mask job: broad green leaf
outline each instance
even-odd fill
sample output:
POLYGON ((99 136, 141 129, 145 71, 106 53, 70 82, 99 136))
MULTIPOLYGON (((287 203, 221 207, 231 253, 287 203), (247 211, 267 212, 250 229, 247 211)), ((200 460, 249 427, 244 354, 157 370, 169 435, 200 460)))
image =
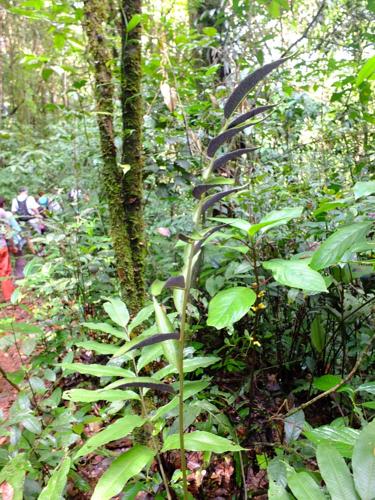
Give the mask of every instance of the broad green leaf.
POLYGON ((104 332, 119 338, 123 339, 127 339, 127 335, 125 331, 121 331, 106 323, 100 323, 86 322, 81 325, 91 330, 104 332))
POLYGON ((30 324, 21 322, 15 322, 11 320, 5 321, 0 321, 0 332, 5 332, 9 333, 10 332, 19 333, 43 335, 44 334, 43 330, 39 327, 35 325, 30 324))
POLYGON ((337 428, 327 425, 321 427, 304 431, 305 436, 312 442, 317 445, 322 444, 331 444, 338 450, 343 457, 351 459, 353 447, 359 435, 359 431, 348 427, 337 428))
POLYGON ((58 467, 51 475, 46 486, 39 495, 38 500, 60 500, 63 496, 63 494, 71 464, 71 459, 67 456, 58 467))
POLYGON ((322 203, 313 213, 314 218, 322 213, 325 213, 329 211, 333 210, 339 207, 343 207, 348 202, 345 200, 337 200, 335 201, 328 202, 322 203))
POLYGON ((107 302, 102 305, 104 309, 112 321, 124 328, 126 328, 128 324, 130 318, 128 310, 125 304, 118 296, 114 298, 110 298, 107 302))
POLYGON ((326 337, 325 329, 320 315, 317 315, 314 319, 311 324, 311 341, 313 346, 319 354, 321 353, 325 347, 326 337))
POLYGON ((305 416, 303 411, 299 411, 285 418, 284 423, 285 442, 290 443, 293 441, 297 440, 302 432, 305 422, 305 416))
POLYGON ((352 465, 355 487, 361 498, 361 500, 373 500, 375 497, 375 419, 365 427, 364 427, 360 433, 357 441, 354 446, 352 461, 352 465))
POLYGON ((366 408, 373 409, 375 409, 375 401, 369 401, 367 402, 361 403, 362 406, 366 408))
POLYGON ((363 384, 362 384, 354 391, 359 392, 361 391, 366 392, 371 394, 375 394, 375 381, 373 382, 367 382, 363 384))
POLYGON ((84 444, 76 453, 73 460, 93 452, 99 447, 116 440, 124 438, 132 432, 136 428, 142 426, 145 422, 145 420, 139 416, 135 415, 128 415, 118 419, 115 423, 108 425, 105 429, 91 437, 84 444))
MULTIPOLYGON (((188 381, 184 383, 184 401, 208 387, 210 381, 204 380, 199 380, 197 381, 188 381)), ((157 409, 151 418, 151 421, 156 421, 164 416, 178 406, 179 399, 176 395, 170 402, 163 406, 157 409)))
POLYGON ((184 359, 183 365, 184 367, 184 373, 189 373, 194 371, 200 368, 204 368, 210 366, 215 363, 221 361, 221 358, 216 356, 199 356, 194 358, 184 359))
POLYGON ((247 234, 251 227, 251 223, 243 219, 232 218, 228 218, 214 217, 215 218, 210 218, 210 220, 226 224, 230 226, 241 230, 247 234))
POLYGON ((4 467, 0 470, 0 483, 1 485, 4 481, 10 484, 13 490, 13 495, 10 500, 22 500, 23 496, 24 484, 26 471, 30 469, 30 466, 28 462, 27 457, 25 453, 19 453, 13 458, 9 459, 4 467))
POLYGON ((156 452, 145 446, 137 445, 117 458, 116 458, 100 478, 96 486, 93 494, 90 500, 109 500, 120 493, 128 481, 140 473, 145 467, 149 465, 155 455, 156 452))
POLYGON ((166 282, 157 279, 151 284, 150 291, 152 295, 156 297, 156 296, 160 295, 164 288, 166 282))
POLYGON ((295 497, 299 500, 326 500, 326 498, 317 484, 311 476, 306 472, 300 472, 298 473, 294 472, 288 476, 288 485, 292 492, 295 497))
MULTIPOLYGON (((320 377, 314 378, 313 382, 313 386, 317 389, 322 391, 326 391, 331 389, 335 386, 339 384, 342 380, 340 376, 327 374, 320 377)), ((340 392, 345 392, 351 394, 353 393, 353 389, 347 384, 344 384, 335 391, 340 392)))
POLYGON ((370 79, 373 77, 375 70, 375 56, 371 57, 371 59, 370 57, 362 67, 357 76, 356 83, 357 86, 361 85, 361 83, 365 80, 370 79))
POLYGON ((288 494, 283 486, 278 484, 274 481, 271 480, 269 483, 268 496, 268 500, 289 500, 290 498, 288 494))
POLYGON ((142 15, 140 14, 134 14, 127 24, 126 26, 126 30, 128 33, 134 29, 141 21, 142 19, 142 15))
POLYGON ((310 292, 328 292, 323 276, 309 267, 308 262, 301 260, 293 260, 273 259, 262 264, 264 268, 271 271, 275 280, 279 283, 283 285, 304 290, 310 292))
POLYGON ((137 368, 138 372, 150 363, 156 360, 161 357, 163 353, 163 349, 162 344, 153 344, 155 345, 148 346, 143 348, 141 352, 142 352, 141 356, 138 359, 137 364, 137 368))
POLYGON ((280 210, 276 210, 272 211, 261 219, 258 224, 250 228, 250 234, 254 232, 256 226, 257 230, 261 230, 264 232, 271 228, 286 224, 293 219, 298 218, 302 215, 303 211, 303 206, 296 207, 286 208, 280 210), (258 228, 261 224, 263 226, 258 228))
POLYGON ((283 461, 282 456, 277 456, 269 461, 267 472, 268 478, 276 483, 282 485, 280 486, 287 487, 287 472, 286 463, 283 461))
POLYGON ((207 324, 218 329, 229 327, 246 315, 256 300, 256 295, 254 291, 249 288, 243 287, 234 287, 221 291, 212 298, 209 304, 207 324))
POLYGON ((328 490, 331 496, 331 500, 354 500, 358 498, 354 487, 353 478, 345 461, 337 450, 332 445, 320 444, 317 448, 316 454, 320 472, 326 484, 328 490))
POLYGON ((48 80, 52 75, 54 72, 55 71, 51 68, 46 67, 42 69, 42 77, 44 81, 48 81, 48 80))
POLYGON ((22 341, 21 348, 22 352, 27 356, 31 356, 30 355, 34 350, 36 347, 38 343, 38 339, 35 337, 27 337, 26 339, 22 341))
POLYGON ((65 44, 66 40, 65 34, 64 33, 56 32, 54 34, 54 40, 53 40, 55 48, 59 50, 62 50, 65 44))
MULTIPOLYGON (((195 432, 188 433, 184 435, 184 439, 185 449, 191 451, 209 451, 217 453, 223 453, 229 451, 240 451, 244 449, 240 446, 227 439, 212 433, 203 431, 193 431, 195 432)), ((168 436, 165 440, 162 452, 180 448, 179 434, 173 434, 168 436)))
POLYGON ((362 197, 368 196, 374 193, 375 193, 375 181, 367 181, 365 182, 361 181, 363 182, 358 182, 354 185, 353 189, 355 197, 356 200, 362 197))
POLYGON ((149 318, 154 312, 154 308, 152 304, 149 305, 141 309, 129 324, 128 326, 128 330, 129 334, 136 328, 139 326, 149 318))
POLYGON ((61 363, 60 365, 63 370, 68 370, 79 373, 84 374, 100 377, 134 377, 134 373, 129 370, 120 367, 114 366, 93 364, 73 363, 61 363))
POLYGON ((324 375, 320 377, 314 378, 313 382, 313 386, 317 389, 321 391, 325 391, 329 390, 333 387, 338 384, 342 381, 341 377, 337 375, 331 375, 327 374, 329 375, 324 375))
POLYGON ((318 270, 326 268, 332 265, 338 264, 344 255, 353 245, 358 244, 359 240, 364 239, 371 226, 371 222, 359 222, 354 224, 340 228, 321 244, 319 248, 314 252, 310 262, 310 267, 313 269, 318 270))
POLYGON ((216 28, 210 26, 202 28, 202 32, 206 35, 212 37, 217 35, 217 31, 216 28))
POLYGON ((285 224, 289 221, 284 219, 280 218, 282 219, 278 219, 269 221, 262 222, 255 224, 251 225, 250 229, 248 230, 248 234, 251 238, 252 237, 258 232, 263 229, 265 229, 265 230, 261 232, 266 232, 267 227, 276 227, 276 226, 285 224), (279 223, 281 224, 276 224, 279 223))
POLYGON ((42 432, 42 428, 40 420, 40 417, 37 417, 31 414, 28 414, 28 415, 22 418, 21 422, 24 427, 29 431, 34 434, 39 434, 42 432))
MULTIPOLYGON (((194 371, 200 368, 204 368, 209 366, 219 361, 222 359, 214 356, 201 356, 203 357, 198 357, 186 359, 185 358, 183 363, 184 369, 184 373, 189 373, 194 371)), ((178 369, 171 365, 168 365, 154 373, 154 377, 160 380, 172 374, 178 374, 178 369)))
POLYGON ((132 391, 128 390, 105 389, 99 390, 73 389, 64 392, 63 397, 64 399, 76 402, 85 402, 106 401, 111 402, 116 401, 135 400, 139 400, 140 398, 138 394, 132 391))
MULTIPOLYGON (((153 298, 154 308, 155 310, 156 322, 159 333, 174 333, 174 328, 167 315, 158 302, 154 296, 153 298)), ((179 351, 179 342, 176 340, 170 340, 162 343, 163 351, 164 355, 170 364, 171 364, 177 368, 178 367, 179 351)))
POLYGON ((77 341, 75 345, 84 349, 93 351, 98 353, 99 354, 107 355, 116 353, 117 349, 119 348, 115 346, 110 344, 106 344, 94 341, 88 341, 78 342, 77 341))

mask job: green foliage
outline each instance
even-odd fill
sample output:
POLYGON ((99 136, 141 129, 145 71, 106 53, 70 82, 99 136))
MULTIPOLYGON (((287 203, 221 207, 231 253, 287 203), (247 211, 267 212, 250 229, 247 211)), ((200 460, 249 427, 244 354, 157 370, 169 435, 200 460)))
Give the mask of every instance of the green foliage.
MULTIPOLYGON (((161 12, 156 2, 143 2, 144 15, 127 19, 127 34, 141 24, 143 30, 144 172, 147 261, 147 281, 155 298, 133 318, 118 295, 119 288, 99 174, 101 163, 95 110, 81 26, 83 11, 78 5, 30 1, 8 8, 1 32, 7 52, 2 54, 3 94, 1 114, 0 188, 8 203, 20 185, 26 184, 33 195, 41 189, 62 202, 63 214, 47 219, 48 232, 34 241, 46 249, 44 258, 27 256, 26 274, 12 300, 16 310, 33 296, 33 320, 1 318, 0 348, 12 352, 18 347, 29 359, 6 377, 21 390, 1 423, 0 480, 12 486, 15 498, 63 497, 68 472, 70 485, 86 496, 92 488, 83 478, 94 457, 103 457, 109 467, 98 483, 94 498, 133 497, 138 493, 168 497, 169 489, 184 497, 180 463, 169 450, 180 449, 182 432, 187 459, 198 467, 188 474, 195 479, 198 496, 248 497, 254 493, 257 477, 267 487, 259 465, 268 461, 269 498, 373 498, 373 418, 375 409, 372 353, 359 359, 373 335, 374 271, 373 256, 374 181, 371 170, 374 78, 370 27, 372 1, 325 3, 315 19, 319 6, 307 1, 227 2, 189 2, 189 20, 178 2, 164 4, 161 12), (241 111, 222 124, 224 102, 239 80, 269 61, 269 53, 281 55, 294 40, 299 42, 286 53, 297 52, 248 97, 240 93, 241 111), (284 413, 333 389, 354 369, 355 373, 339 390, 286 418, 284 413), (207 164, 205 150, 216 130, 225 153, 207 164), (228 475, 226 492, 211 491, 223 469, 228 475), (246 113, 265 107, 262 124, 246 119, 246 113), (183 276, 185 286, 173 288, 173 302, 166 280, 183 276), (131 439, 132 447, 124 453, 112 444, 121 438, 131 439), (83 197, 72 204, 66 195, 71 188, 82 189, 83 197), (225 128, 235 120, 252 126, 240 132, 225 128), (247 151, 227 159, 234 148, 247 151), (248 18, 255 19, 249 36, 248 18)), ((115 89, 120 90, 118 15, 112 11, 105 26, 114 58, 110 63, 115 89)), ((127 164, 121 166, 124 177, 130 172, 127 164)), ((115 121, 121 111, 115 102, 115 121)))
POLYGON ((271 271, 275 280, 280 284, 304 290, 308 292, 326 292, 327 290, 326 284, 324 278, 317 272, 312 269, 306 261, 293 260, 289 261, 278 259, 273 259, 263 264, 263 267, 271 271))
POLYGON ((124 453, 114 460, 107 470, 99 480, 92 496, 92 500, 107 500, 120 493, 125 485, 132 477, 136 475, 146 466, 151 463, 154 456, 154 452, 145 446, 137 445, 130 450, 124 453))
POLYGON ((89 439, 86 442, 77 452, 74 457, 75 460, 82 456, 84 456, 91 452, 95 451, 99 447, 111 442, 125 437, 131 433, 136 427, 141 427, 144 423, 144 419, 136 415, 127 415, 127 416, 120 418, 114 423, 109 425, 102 431, 93 436, 89 439))
MULTIPOLYGON (((243 448, 230 442, 229 440, 204 431, 195 431, 185 435, 185 449, 193 451, 208 451, 218 453, 223 453, 229 451, 241 451, 243 448)), ((162 451, 166 451, 180 448, 179 435, 177 434, 173 434, 168 436, 164 444, 162 451)))
POLYGON ((256 299, 256 295, 253 290, 242 287, 236 287, 220 291, 210 302, 209 306, 207 324, 216 328, 219 329, 231 327, 234 323, 240 320, 245 314, 249 312, 250 308, 254 303, 256 299))
POLYGON ((331 496, 332 500, 349 500, 357 497, 354 487, 354 482, 348 467, 341 455, 333 446, 321 444, 317 448, 316 455, 320 471, 328 490, 331 496))
POLYGON ((46 486, 39 495, 38 500, 47 500, 53 498, 58 498, 62 497, 65 486, 67 481, 67 477, 71 466, 71 459, 68 457, 63 460, 63 461, 58 467, 52 474, 46 486))
MULTIPOLYGON (((317 445, 314 451, 321 476, 324 481, 327 492, 323 492, 308 471, 297 472, 289 465, 285 464, 286 470, 287 485, 297 499, 310 498, 329 498, 333 500, 344 499, 354 499, 358 498, 370 500, 373 496, 374 488, 374 474, 375 460, 373 451, 375 435, 374 428, 375 420, 364 426, 361 432, 342 427, 335 429, 334 425, 326 426, 325 439, 316 441, 312 431, 304 433, 309 439, 313 438, 312 442, 317 445), (349 435, 349 431, 353 431, 351 435, 352 448, 347 451, 337 448, 337 443, 335 435, 335 430, 340 436, 349 435), (342 456, 351 459, 351 469, 350 469, 342 456)), ((270 492, 270 498, 276 498, 285 491, 271 487, 270 492)), ((275 459, 269 466, 269 473, 271 477, 275 477, 274 471, 279 459, 275 459)), ((278 475, 274 480, 279 483, 284 475, 278 475)))

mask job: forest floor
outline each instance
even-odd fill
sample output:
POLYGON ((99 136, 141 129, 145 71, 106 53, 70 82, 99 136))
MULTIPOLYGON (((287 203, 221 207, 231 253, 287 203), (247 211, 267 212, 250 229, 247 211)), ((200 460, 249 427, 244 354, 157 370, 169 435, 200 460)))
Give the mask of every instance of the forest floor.
MULTIPOLYGON (((7 373, 15 372, 27 363, 27 357, 21 351, 18 345, 12 344, 9 348, 0 350, 0 366, 3 371, 7 373)), ((30 322, 32 318, 31 309, 33 305, 31 302, 25 305, 8 305, 0 309, 0 320, 5 319, 13 318, 15 322, 30 322)), ((17 396, 17 390, 2 376, 0 376, 0 410, 5 418, 7 417, 10 408, 17 396)), ((0 335, 3 337, 6 335, 11 335, 11 332, 0 335)))

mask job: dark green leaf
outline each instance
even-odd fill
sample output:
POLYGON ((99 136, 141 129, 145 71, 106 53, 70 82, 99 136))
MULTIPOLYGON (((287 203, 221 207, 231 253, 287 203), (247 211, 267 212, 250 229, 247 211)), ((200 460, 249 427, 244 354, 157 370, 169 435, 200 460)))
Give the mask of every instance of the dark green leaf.
POLYGON ((100 478, 96 486, 93 494, 90 500, 109 500, 120 493, 128 481, 139 474, 142 470, 144 468, 150 464, 156 452, 145 446, 139 445, 135 445, 132 449, 124 453, 114 460, 110 466, 100 478))
POLYGON ((224 107, 224 112, 225 118, 229 118, 233 113, 238 106, 243 100, 254 86, 258 83, 270 73, 284 62, 288 58, 283 58, 265 65, 262 67, 256 70, 245 78, 235 89, 229 98, 224 107))
POLYGON ((256 295, 254 291, 249 288, 243 287, 233 287, 219 292, 209 303, 209 307, 207 323, 209 326, 213 326, 218 329, 226 328, 231 326, 242 318, 250 309, 256 300, 256 295))
POLYGON ((135 415, 127 415, 127 416, 120 418, 114 423, 107 426, 100 432, 89 438, 86 442, 76 453, 73 460, 93 452, 99 447, 104 445, 112 441, 122 439, 131 433, 135 428, 140 427, 145 423, 145 420, 139 416, 135 415))

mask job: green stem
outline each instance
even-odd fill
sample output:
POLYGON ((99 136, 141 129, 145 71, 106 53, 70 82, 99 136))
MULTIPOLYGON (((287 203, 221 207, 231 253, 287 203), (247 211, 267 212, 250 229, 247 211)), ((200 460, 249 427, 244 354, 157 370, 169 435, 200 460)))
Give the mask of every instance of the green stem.
MULTIPOLYGON (((243 485, 244 500, 247 500, 248 496, 246 480, 244 465, 242 454, 241 450, 239 453, 239 458, 240 464, 241 474, 243 485)), ((237 440, 236 439, 238 445, 239 443, 237 438, 237 440)))
POLYGON ((194 254, 194 244, 191 244, 189 253, 186 272, 185 285, 182 307, 180 328, 179 349, 178 369, 179 373, 179 431, 180 445, 181 467, 183 482, 183 496, 184 500, 188 499, 188 489, 185 452, 184 433, 184 368, 183 364, 186 328, 187 324, 187 308, 190 292, 194 254))
MULTIPOLYGON (((183 499, 188 500, 188 488, 186 464, 184 433, 184 369, 183 362, 184 356, 185 338, 187 322, 187 309, 192 279, 193 263, 194 258, 195 244, 190 245, 186 269, 185 284, 181 314, 178 363, 179 381, 179 436, 180 446, 181 468, 183 483, 183 499)), ((194 215, 194 222, 196 229, 200 226, 203 200, 200 200, 196 211, 194 215)), ((203 173, 203 179, 206 180, 211 176, 214 158, 212 158, 203 173)), ((228 118, 219 133, 221 133, 227 129, 230 119, 228 118)))
MULTIPOLYGON (((160 472, 166 491, 167 499, 172 500, 172 496, 170 492, 168 479, 165 472, 161 459, 157 443, 151 431, 150 436, 152 442, 152 446, 156 454, 157 460, 159 467, 160 472)), ((139 391, 140 398, 142 410, 142 416, 149 422, 149 417, 147 409, 145 402, 142 388, 140 388, 139 391)), ((138 376, 138 372, 134 357, 133 356, 132 361, 133 365, 136 376, 138 376)))

